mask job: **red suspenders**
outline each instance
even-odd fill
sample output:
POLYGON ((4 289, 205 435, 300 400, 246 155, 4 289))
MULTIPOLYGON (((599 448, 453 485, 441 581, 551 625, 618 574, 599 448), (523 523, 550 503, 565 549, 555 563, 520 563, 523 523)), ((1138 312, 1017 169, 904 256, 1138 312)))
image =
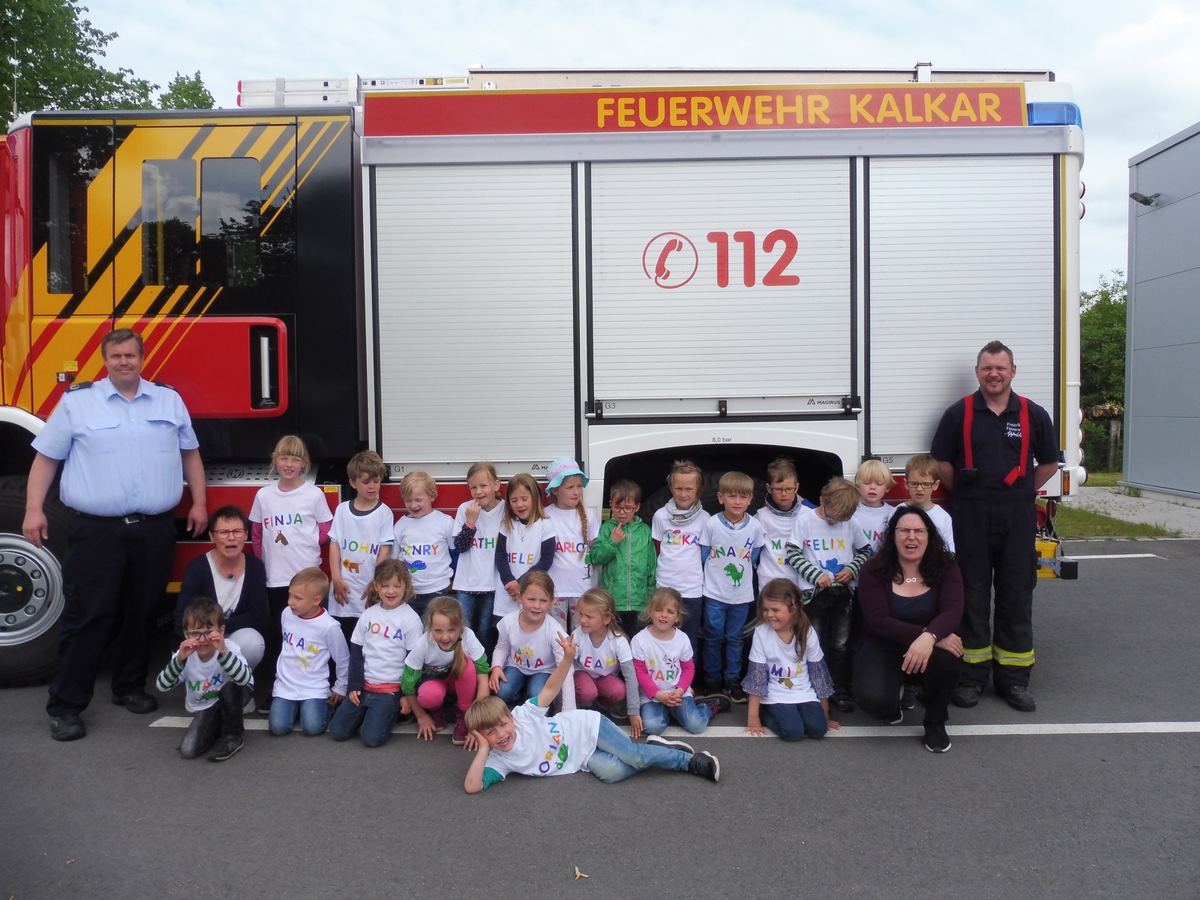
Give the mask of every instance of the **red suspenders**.
MULTIPOLYGON (((1020 407, 1019 420, 1021 431, 1021 443, 1019 465, 1013 468, 1003 479, 1005 485, 1010 486, 1026 476, 1030 442, 1030 427, 1027 398, 1017 395, 1020 407)), ((963 440, 965 469, 974 469, 972 441, 973 409, 973 394, 964 397, 963 440)))

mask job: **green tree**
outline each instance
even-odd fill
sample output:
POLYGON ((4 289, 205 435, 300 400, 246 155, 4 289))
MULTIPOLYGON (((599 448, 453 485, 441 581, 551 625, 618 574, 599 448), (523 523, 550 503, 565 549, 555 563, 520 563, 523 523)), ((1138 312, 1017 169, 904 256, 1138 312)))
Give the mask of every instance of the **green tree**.
POLYGON ((95 27, 85 14, 89 11, 75 0, 20 0, 14 4, 7 4, 0 26, 0 114, 8 124, 13 114, 51 108, 76 109, 127 109, 152 107, 152 96, 158 86, 135 76, 129 68, 107 69, 98 62, 105 54, 105 47, 118 35, 95 27))
POLYGON ((165 91, 159 97, 159 107, 163 109, 211 109, 216 105, 213 96, 204 85, 200 72, 196 71, 192 78, 177 72, 165 91))
POLYGON ((1080 334, 1081 404, 1085 417, 1084 425, 1089 465, 1102 468, 1104 461, 1120 468, 1120 424, 1125 396, 1126 320, 1127 285, 1123 272, 1114 269, 1111 279, 1101 275, 1097 289, 1080 293, 1080 334), (1097 416, 1093 411, 1104 408, 1104 414, 1097 416))

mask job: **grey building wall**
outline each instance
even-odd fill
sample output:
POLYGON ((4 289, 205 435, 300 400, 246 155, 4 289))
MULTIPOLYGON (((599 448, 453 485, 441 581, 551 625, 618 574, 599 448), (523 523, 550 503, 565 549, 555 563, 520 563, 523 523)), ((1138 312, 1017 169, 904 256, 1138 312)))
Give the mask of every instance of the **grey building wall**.
POLYGON ((1160 194, 1151 207, 1130 199, 1124 482, 1148 490, 1200 498, 1200 127, 1199 123, 1130 159, 1130 192, 1148 196, 1160 194))

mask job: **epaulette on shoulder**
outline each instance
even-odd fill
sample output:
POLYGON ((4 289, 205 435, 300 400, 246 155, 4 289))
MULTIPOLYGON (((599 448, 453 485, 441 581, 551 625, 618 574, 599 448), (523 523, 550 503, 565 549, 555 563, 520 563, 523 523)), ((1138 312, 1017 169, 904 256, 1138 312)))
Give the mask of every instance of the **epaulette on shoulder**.
POLYGON ((67 388, 67 392, 72 392, 93 387, 94 382, 77 382, 73 383, 67 388))
POLYGON ((162 382, 153 381, 155 382, 151 382, 157 386, 171 390, 178 393, 177 389, 170 385, 162 382))

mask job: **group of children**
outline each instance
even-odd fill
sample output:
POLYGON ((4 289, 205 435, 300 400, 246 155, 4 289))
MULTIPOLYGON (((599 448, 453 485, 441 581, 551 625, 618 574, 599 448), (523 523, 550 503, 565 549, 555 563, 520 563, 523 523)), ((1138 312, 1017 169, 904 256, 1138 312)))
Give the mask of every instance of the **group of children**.
MULTIPOLYGON (((641 487, 623 479, 610 487, 608 520, 582 502, 587 475, 572 459, 556 459, 547 472, 546 506, 535 477, 524 473, 510 478, 502 497, 496 469, 484 461, 467 471, 468 499, 452 517, 434 508, 438 485, 428 473, 411 471, 399 484, 406 511, 397 521, 379 495, 388 469, 376 453, 365 451, 351 459, 347 472, 356 496, 330 513, 322 492, 304 478, 311 461, 299 437, 281 439, 271 459, 279 480, 259 491, 251 510, 253 550, 265 563, 272 620, 265 634, 275 645, 257 672, 259 684, 270 688, 268 731, 281 736, 295 729, 378 746, 388 741, 397 717, 415 717, 419 738, 430 739, 446 725, 443 709, 452 695, 456 712, 452 742, 477 751, 465 787, 480 791, 509 772, 556 774, 586 769, 611 782, 651 765, 719 779, 719 762, 684 743, 660 738, 672 719, 692 734, 703 731, 713 715, 748 701, 748 731, 795 740, 839 727, 828 707, 851 711, 848 642, 854 582, 859 568, 884 534, 894 509, 883 502, 893 477, 879 460, 864 462, 853 481, 835 477, 823 488, 816 508, 800 497, 797 469, 784 458, 768 466, 765 505, 750 516, 755 480, 739 471, 722 475, 716 496, 722 510, 712 516, 701 506, 702 471, 691 462, 676 462, 667 478, 672 498, 646 524, 640 517, 641 487), (331 579, 320 570, 321 544, 329 541, 331 579), (758 580, 758 616, 746 627, 758 580), (628 721, 630 738, 610 721, 628 721), (743 657, 745 634, 752 634, 748 658, 743 657), (547 719, 551 701, 562 709, 547 719)), ((221 606, 200 598, 184 614, 184 641, 157 680, 161 691, 185 682, 187 710, 196 714, 180 748, 185 756, 225 760, 242 746, 242 714, 255 682, 236 644, 225 639, 221 606)), ((928 511, 952 548, 948 516, 931 502, 937 483, 937 462, 923 455, 910 460, 905 474, 912 502, 928 511)))

